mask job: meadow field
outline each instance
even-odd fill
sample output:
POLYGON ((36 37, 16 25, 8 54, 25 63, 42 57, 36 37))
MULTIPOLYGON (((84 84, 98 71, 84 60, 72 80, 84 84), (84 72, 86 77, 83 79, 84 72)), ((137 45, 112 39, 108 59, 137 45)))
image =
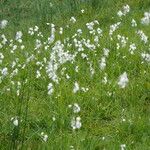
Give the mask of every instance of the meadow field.
POLYGON ((40 0, 1 0, 0 3, 0 150, 150 150, 150 0, 40 0))

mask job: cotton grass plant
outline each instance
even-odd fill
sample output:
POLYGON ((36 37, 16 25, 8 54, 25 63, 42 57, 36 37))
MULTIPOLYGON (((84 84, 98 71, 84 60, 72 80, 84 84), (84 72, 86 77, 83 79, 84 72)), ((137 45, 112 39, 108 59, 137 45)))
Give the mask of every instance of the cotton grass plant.
POLYGON ((0 97, 1 110, 0 121, 1 128, 0 133, 1 149, 75 149, 119 149, 123 150, 128 149, 149 149, 149 128, 150 80, 149 76, 150 72, 149 65, 150 65, 149 22, 149 10, 145 7, 149 2, 145 1, 141 10, 138 2, 130 2, 126 3, 109 1, 100 1, 95 0, 91 1, 50 1, 44 0, 43 2, 39 1, 25 2, 27 3, 17 2, 19 12, 25 11, 28 2, 35 7, 31 12, 37 12, 35 16, 31 17, 32 22, 25 19, 21 20, 22 13, 15 12, 17 19, 13 21, 11 17, 7 16, 5 8, 12 9, 12 6, 8 7, 7 3, 12 5, 15 3, 8 1, 3 3, 3 12, 0 24, 0 88, 1 86, 0 97), (113 4, 115 7, 108 11, 109 6, 113 4), (19 24, 18 28, 13 26, 19 24))

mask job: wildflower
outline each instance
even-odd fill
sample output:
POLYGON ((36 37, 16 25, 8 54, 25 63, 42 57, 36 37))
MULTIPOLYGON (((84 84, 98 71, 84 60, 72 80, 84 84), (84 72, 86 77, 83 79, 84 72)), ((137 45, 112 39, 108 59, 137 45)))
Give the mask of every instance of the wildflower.
POLYGON ((121 150, 124 150, 126 146, 125 144, 121 144, 121 146, 120 144, 121 150))
POLYGON ((14 125, 17 126, 18 126, 18 120, 16 118, 13 122, 14 125))
POLYGON ((20 48, 23 50, 25 48, 24 44, 23 46, 22 44, 20 48))
POLYGON ((129 52, 132 54, 134 54, 135 49, 136 51, 136 47, 135 43, 131 44, 130 44, 129 48, 129 52))
POLYGON ((53 121, 56 121, 56 119, 54 115, 52 118, 53 121))
POLYGON ((74 84, 73 93, 77 93, 75 92, 79 91, 79 85, 76 81, 74 84))
POLYGON ((59 34, 63 34, 63 28, 61 26, 60 29, 59 34))
POLYGON ((50 7, 53 7, 53 5, 50 1, 50 7))
POLYGON ((145 42, 143 43, 147 43, 148 42, 148 38, 144 33, 142 30, 138 30, 136 33, 140 36, 141 40, 145 42))
POLYGON ((81 87, 81 89, 84 93, 85 92, 89 91, 89 88, 81 87))
POLYGON ((120 17, 124 16, 123 15, 123 12, 122 11, 118 11, 117 15, 120 17))
POLYGON ((80 129, 82 125, 81 120, 81 118, 79 117, 73 117, 71 121, 71 126, 73 130, 78 129, 80 129))
POLYGON ((37 78, 41 77, 41 74, 39 70, 37 70, 36 73, 36 78, 37 78))
POLYGON ((125 16, 128 12, 129 14, 130 9, 129 5, 126 5, 122 7, 122 10, 119 10, 117 13, 118 16, 120 17, 125 16))
POLYGON ((131 25, 132 27, 136 27, 137 25, 136 21, 133 19, 132 18, 131 25))
POLYGON ((117 37, 121 45, 121 47, 125 47, 127 43, 128 39, 129 38, 124 36, 118 35, 117 36, 117 37))
POLYGON ((0 64, 1 64, 4 58, 4 57, 3 53, 0 53, 0 64))
POLYGON ((75 16, 74 18, 73 15, 70 19, 71 22, 74 23, 76 22, 75 16))
POLYGON ((103 49, 104 53, 104 57, 105 55, 107 57, 109 54, 110 50, 106 48, 103 49))
POLYGON ((82 30, 80 29, 77 30, 78 35, 81 35, 82 34, 82 30))
POLYGON ((121 24, 121 22, 117 22, 117 23, 110 26, 109 35, 112 36, 113 35, 113 31, 114 32, 118 29, 120 24, 121 24))
POLYGON ((82 15, 85 11, 83 8, 81 11, 82 15))
POLYGON ((150 63, 150 54, 146 53, 142 53, 141 56, 143 59, 146 59, 144 60, 150 63))
POLYGON ((107 78, 107 74, 105 74, 104 79, 103 77, 102 83, 107 84, 108 80, 107 78))
POLYGON ((11 120, 12 121, 14 126, 18 126, 19 125, 19 121, 18 121, 17 117, 12 117, 11 120))
POLYGON ((129 5, 125 5, 124 7, 123 5, 123 11, 124 15, 125 15, 130 12, 130 6, 129 5))
POLYGON ((88 63, 90 64, 90 70, 91 76, 93 76, 95 72, 94 68, 92 67, 92 63, 88 63))
POLYGON ((2 39, 2 44, 5 45, 6 44, 8 40, 6 38, 4 34, 2 34, 1 37, 3 40, 2 39))
POLYGON ((17 41, 21 39, 23 34, 21 31, 19 31, 16 33, 16 37, 15 38, 17 41))
POLYGON ((41 41, 38 39, 36 39, 35 48, 35 50, 39 49, 42 45, 41 41))
POLYGON ((91 23, 86 23, 87 28, 92 31, 93 31, 94 23, 95 22, 89 22, 91 23))
POLYGON ((74 103, 73 106, 73 112, 75 113, 79 113, 80 112, 80 108, 78 104, 76 103, 74 103))
POLYGON ((99 66, 101 70, 104 70, 106 66, 106 58, 104 57, 102 57, 100 62, 99 66))
POLYGON ((150 12, 146 12, 145 11, 144 16, 141 20, 141 23, 145 25, 149 25, 150 23, 150 12))
POLYGON ((51 95, 53 93, 54 89, 53 88, 53 84, 51 83, 49 83, 48 88, 48 95, 51 95))
POLYGON ((8 74, 8 67, 7 69, 6 67, 2 69, 1 72, 2 75, 5 76, 8 74))
POLYGON ((2 20, 0 23, 0 28, 3 29, 7 26, 8 22, 7 20, 2 20))
POLYGON ((48 135, 46 134, 43 133, 45 132, 41 132, 41 137, 44 142, 47 142, 48 138, 48 135))
POLYGON ((76 66, 75 69, 76 72, 79 72, 79 66, 76 66))
POLYGON ((33 28, 29 28, 28 33, 28 34, 33 35, 34 35, 34 29, 33 28))
POLYGON ((40 29, 39 28, 38 26, 35 26, 33 30, 36 32, 40 29))
POLYGON ((121 75, 120 75, 119 79, 118 84, 120 88, 125 88, 127 84, 129 81, 127 75, 127 73, 125 72, 121 75))

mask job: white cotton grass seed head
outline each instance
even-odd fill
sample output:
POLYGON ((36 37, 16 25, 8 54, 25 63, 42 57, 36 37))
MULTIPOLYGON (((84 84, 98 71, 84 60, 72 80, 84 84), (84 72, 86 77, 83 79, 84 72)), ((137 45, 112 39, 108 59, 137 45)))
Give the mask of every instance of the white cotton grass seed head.
POLYGON ((130 6, 128 5, 124 5, 122 8, 122 10, 119 10, 117 13, 117 14, 121 19, 122 16, 126 16, 126 14, 130 12, 130 6))
POLYGON ((146 62, 150 63, 150 54, 146 53, 142 53, 141 56, 146 62))
POLYGON ((6 76, 8 73, 8 68, 5 67, 5 69, 4 67, 1 71, 2 76, 6 76))
POLYGON ((101 70, 104 70, 106 66, 106 58, 104 57, 102 57, 100 61, 99 66, 101 70))
POLYGON ((145 25, 149 25, 150 23, 150 12, 146 12, 145 11, 144 16, 141 20, 141 23, 145 25))
POLYGON ((53 85, 52 83, 49 83, 48 88, 48 95, 51 95, 52 94, 54 90, 53 85))
POLYGON ((12 117, 11 120, 14 126, 18 126, 19 125, 19 121, 18 121, 17 117, 12 117))
POLYGON ((75 23, 76 22, 76 18, 73 16, 70 18, 70 22, 75 23))
POLYGON ((73 106, 73 112, 75 113, 79 113, 80 111, 80 106, 76 103, 74 103, 73 106))
POLYGON ((85 11, 83 8, 81 11, 82 15, 85 11))
POLYGON ((129 52, 133 55, 135 50, 136 50, 136 46, 135 43, 131 43, 133 44, 130 44, 129 48, 129 52))
POLYGON ((123 13, 120 9, 117 13, 118 16, 121 17, 123 16, 123 13))
POLYGON ((79 117, 73 117, 71 121, 71 126, 73 130, 80 129, 82 125, 81 120, 81 118, 79 117))
POLYGON ((120 88, 125 88, 127 84, 129 81, 128 76, 127 78, 127 73, 125 72, 121 75, 120 75, 119 79, 118 84, 120 88))
POLYGON ((125 144, 121 144, 120 146, 121 150, 125 150, 126 146, 125 144))
POLYGON ((41 137, 44 142, 47 142, 48 138, 48 135, 43 132, 41 132, 41 137))
POLYGON ((141 40, 142 41, 146 44, 148 41, 148 36, 146 36, 144 32, 142 30, 138 30, 136 33, 140 36, 141 40))
POLYGON ((136 27, 137 25, 136 21, 133 19, 132 18, 131 25, 132 27, 136 27))
POLYGON ((78 90, 79 92, 79 85, 76 81, 74 84, 73 93, 77 93, 78 90))
POLYGON ((0 28, 2 29, 6 28, 6 27, 8 23, 8 21, 6 20, 2 20, 0 23, 0 28))
POLYGON ((16 37, 15 38, 17 41, 22 38, 23 33, 21 32, 23 31, 19 31, 16 33, 16 37))

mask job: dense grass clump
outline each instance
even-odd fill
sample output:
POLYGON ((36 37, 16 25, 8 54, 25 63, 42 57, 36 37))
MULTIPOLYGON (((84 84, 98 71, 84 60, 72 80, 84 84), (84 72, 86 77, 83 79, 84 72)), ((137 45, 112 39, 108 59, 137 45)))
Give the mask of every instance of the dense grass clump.
POLYGON ((0 107, 1 111, 0 116, 0 149, 25 149, 42 150, 46 149, 51 150, 88 150, 119 149, 148 150, 150 146, 150 87, 150 19, 150 4, 149 0, 142 1, 138 0, 119 0, 55 0, 51 1, 47 0, 21 0, 2 0, 0 7, 0 107))

